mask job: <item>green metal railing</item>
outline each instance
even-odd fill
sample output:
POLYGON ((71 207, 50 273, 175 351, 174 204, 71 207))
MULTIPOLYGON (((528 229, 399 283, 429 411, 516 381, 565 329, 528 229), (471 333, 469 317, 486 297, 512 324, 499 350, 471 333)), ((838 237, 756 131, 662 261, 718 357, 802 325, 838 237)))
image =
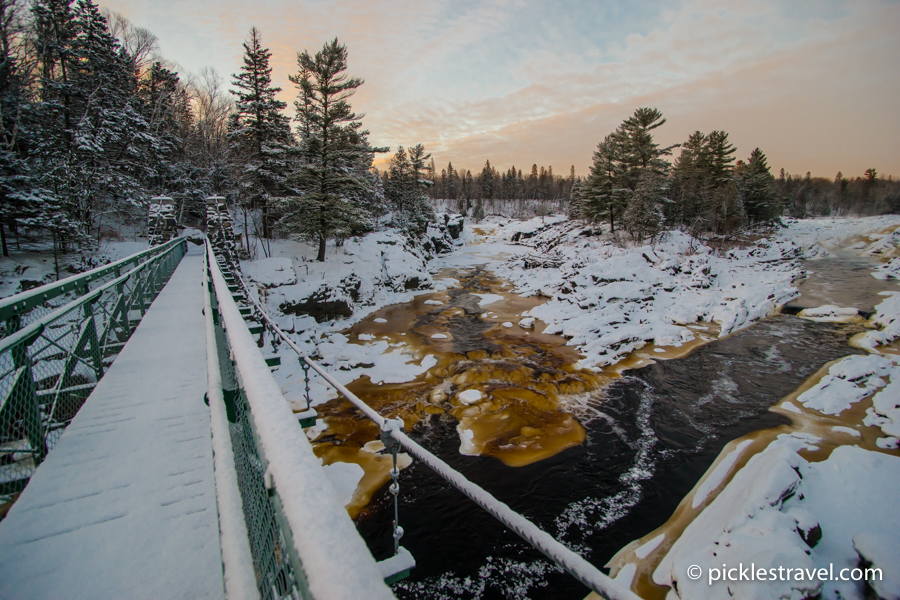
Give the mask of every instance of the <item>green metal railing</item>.
POLYGON ((92 271, 0 301, 0 316, 5 326, 0 345, 0 503, 8 501, 24 488, 34 471, 45 458, 121 349, 186 252, 186 240, 178 239, 92 271))
MULTIPOLYGON (((222 481, 223 497, 240 496, 241 527, 227 521, 233 500, 219 506, 227 588, 232 581, 253 578, 260 599, 363 598, 377 600, 393 598, 379 567, 346 512, 329 491, 331 487, 300 426, 305 414, 293 414, 251 334, 262 326, 256 322, 249 325, 243 319, 252 317, 252 303, 230 258, 216 254, 207 241, 207 286, 209 298, 208 340, 215 340, 216 355, 208 358, 208 364, 219 363, 211 377, 208 398, 213 416, 213 443, 216 448, 219 436, 215 415, 227 414, 227 436, 232 452, 225 452, 233 466, 234 481, 222 481), (224 531, 245 531, 253 576, 245 576, 241 567, 225 557, 240 554, 230 535, 225 541, 224 531), (333 571, 337 564, 354 565, 336 578, 333 571), (232 494, 226 489, 236 487, 232 494)), ((217 487, 222 476, 217 462, 217 487)))
MULTIPOLYGON (((222 257, 217 257, 209 248, 206 255, 206 279, 213 319, 223 400, 225 404, 235 468, 258 591, 263 600, 291 597, 310 598, 309 592, 299 560, 290 541, 290 528, 284 526, 285 522, 277 495, 270 493, 264 480, 268 463, 260 443, 238 369, 233 359, 230 338, 235 334, 227 328, 219 310, 221 302, 246 302, 242 292, 236 285, 232 265, 222 257), (212 269, 218 269, 228 286, 228 298, 220 298, 213 281, 212 269)), ((245 324, 240 320, 238 327, 245 324)))
POLYGON ((183 239, 175 239, 89 271, 29 290, 0 300, 0 338, 4 338, 18 330, 42 318, 54 310, 81 296, 102 286, 111 280, 119 277, 125 272, 149 259, 167 252, 176 246, 185 243, 183 239))

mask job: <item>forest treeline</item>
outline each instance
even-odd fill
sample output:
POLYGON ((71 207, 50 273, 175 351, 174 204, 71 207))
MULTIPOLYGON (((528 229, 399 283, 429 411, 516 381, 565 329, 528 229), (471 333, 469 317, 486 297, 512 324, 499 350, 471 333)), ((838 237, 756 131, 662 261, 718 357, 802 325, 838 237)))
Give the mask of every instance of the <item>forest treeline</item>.
POLYGON ((433 222, 435 201, 479 219, 499 203, 521 207, 518 215, 545 213, 551 205, 579 218, 627 230, 638 239, 651 239, 666 227, 684 227, 696 233, 728 233, 746 225, 777 220, 782 215, 875 214, 900 210, 897 182, 880 178, 872 168, 863 177, 827 179, 772 174, 760 149, 739 161, 725 132, 696 133, 679 147, 662 148, 652 140, 655 130, 666 121, 656 109, 640 108, 597 146, 590 173, 579 177, 572 166, 564 176, 544 167, 498 169, 488 160, 480 172, 454 168, 450 162, 438 172, 433 158, 420 143, 397 148, 381 172, 373 167, 374 157, 390 149, 374 146, 349 100, 364 81, 346 74, 348 50, 336 38, 314 53, 304 50, 297 53, 296 72, 288 77, 297 92, 290 111, 271 80, 270 53, 253 27, 243 44, 243 62, 227 82, 210 69, 185 78, 159 54, 155 36, 119 15, 102 12, 92 0, 0 0, 0 240, 4 256, 24 237, 39 232, 52 240, 54 251, 66 251, 124 226, 141 230, 152 196, 174 196, 181 223, 202 223, 205 196, 225 196, 243 227, 245 250, 254 251, 250 239, 260 240, 263 253, 272 237, 293 236, 313 242, 322 261, 327 243, 389 225, 418 236, 433 222))
POLYGON ((654 131, 666 122, 660 110, 644 107, 638 109, 597 145, 589 175, 575 183, 568 216, 596 222, 607 222, 614 233, 617 226, 626 230, 638 241, 652 240, 663 230, 676 227, 686 230, 696 237, 729 234, 749 225, 771 224, 786 215, 800 218, 815 215, 877 214, 900 211, 900 184, 891 180, 879 179, 875 169, 868 169, 863 177, 850 181, 839 172, 834 180, 786 175, 783 169, 775 179, 761 148, 755 148, 746 160, 735 160, 736 150, 725 131, 715 130, 706 134, 696 130, 683 144, 662 147, 654 141, 654 131), (679 155, 672 163, 666 158, 679 148, 679 155))

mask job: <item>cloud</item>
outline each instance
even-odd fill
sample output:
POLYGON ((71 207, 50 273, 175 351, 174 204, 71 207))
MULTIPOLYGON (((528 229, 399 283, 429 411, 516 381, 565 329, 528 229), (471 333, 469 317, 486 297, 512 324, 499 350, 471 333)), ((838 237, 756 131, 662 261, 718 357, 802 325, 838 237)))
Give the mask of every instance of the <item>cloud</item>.
POLYGON ((855 2, 800 0, 796 2, 690 0, 674 3, 599 3, 588 0, 549 5, 532 0, 464 2, 407 0, 374 3, 362 0, 265 0, 252 6, 235 0, 171 0, 162 7, 147 0, 110 0, 107 4, 160 36, 163 53, 192 70, 210 63, 227 77, 238 69, 242 41, 254 24, 273 53, 272 68, 283 99, 291 103, 295 93, 286 76, 296 71, 296 51, 306 49, 313 52, 335 36, 349 46, 350 74, 367 79, 352 102, 364 114, 371 141, 380 145, 424 143, 437 162, 479 170, 487 158, 498 168, 552 165, 561 173, 571 165, 584 175, 596 143, 639 106, 658 106, 670 121, 658 131, 663 144, 683 141, 692 130, 725 129, 744 157, 757 145, 767 153, 773 166, 831 177, 838 169, 856 174, 873 165, 882 173, 900 173, 900 122, 891 103, 900 91, 900 73, 892 63, 900 53, 900 5, 875 0, 855 2))

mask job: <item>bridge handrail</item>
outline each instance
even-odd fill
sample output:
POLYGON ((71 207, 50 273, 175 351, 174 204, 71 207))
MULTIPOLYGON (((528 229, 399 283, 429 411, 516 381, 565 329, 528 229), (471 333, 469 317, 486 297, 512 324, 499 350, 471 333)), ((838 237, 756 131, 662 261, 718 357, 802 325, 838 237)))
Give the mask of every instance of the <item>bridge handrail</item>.
MULTIPOLYGON (((616 582, 582 557, 562 544, 504 503, 451 467, 445 462, 413 440, 402 429, 402 421, 386 419, 337 381, 319 365, 307 357, 301 350, 273 320, 252 295, 246 294, 250 300, 275 333, 307 364, 328 382, 331 386, 400 444, 405 449, 432 469, 437 474, 483 508, 556 564, 600 596, 609 600, 642 600, 629 589, 616 582)), ((241 285, 246 289, 246 282, 240 280, 241 285)))
MULTIPOLYGON (((126 281, 132 276, 160 259, 177 245, 171 242, 186 242, 180 238, 166 244, 166 251, 151 258, 141 263, 118 277, 58 308, 23 328, 0 340, 0 352, 3 352, 29 338, 40 334, 46 326, 77 307, 93 302, 105 292, 126 281)), ((146 255, 147 250, 138 254, 146 255)), ((121 260, 131 262, 126 258, 121 260)), ((155 248, 162 248, 162 245, 155 248)))
POLYGON ((84 289, 90 282, 114 272, 129 264, 138 262, 146 256, 155 256, 167 251, 179 243, 184 243, 184 238, 177 238, 163 244, 150 248, 100 267, 50 283, 32 289, 0 300, 0 322, 4 322, 24 314, 47 301, 80 288, 84 289))
POLYGON ((225 329, 235 369, 245 396, 265 470, 265 485, 277 500, 286 528, 288 551, 294 550, 301 565, 297 576, 304 577, 309 593, 317 600, 363 598, 376 600, 394 598, 384 581, 380 570, 348 515, 336 497, 306 436, 280 390, 248 330, 216 260, 212 247, 207 243, 207 256, 217 302, 218 315, 225 329))
POLYGON ((220 529, 220 537, 226 597, 232 600, 259 600, 259 594, 253 569, 253 562, 248 540, 247 528, 241 508, 241 496, 234 465, 234 454, 228 426, 227 411, 225 404, 213 312, 208 286, 209 256, 204 252, 204 313, 206 325, 207 366, 208 382, 207 398, 209 402, 215 479, 220 529))

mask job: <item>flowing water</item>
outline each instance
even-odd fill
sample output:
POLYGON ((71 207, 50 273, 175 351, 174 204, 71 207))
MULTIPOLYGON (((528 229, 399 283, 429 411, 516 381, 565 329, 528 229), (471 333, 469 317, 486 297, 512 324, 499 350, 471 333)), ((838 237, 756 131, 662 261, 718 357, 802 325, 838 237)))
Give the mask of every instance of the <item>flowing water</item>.
MULTIPOLYGON (((614 369, 598 375, 579 372, 570 366, 578 357, 560 338, 514 325, 515 316, 540 301, 504 293, 502 283, 478 268, 451 274, 461 281, 459 288, 384 309, 351 329, 352 335, 379 333, 436 356, 436 365, 413 383, 377 386, 364 379, 349 387, 385 414, 402 416, 414 438, 469 478, 600 567, 622 547, 661 526, 730 441, 754 431, 789 424, 789 418, 768 410, 827 362, 859 351, 847 346, 848 338, 863 329, 857 324, 820 324, 788 315, 772 316, 737 334, 696 347, 688 356, 652 362, 648 349, 626 360, 633 369, 620 378, 614 369), (483 400, 474 405, 460 400, 459 391, 477 388, 483 400), (461 442, 465 428, 472 432, 470 443, 461 442), (424 303, 440 297, 440 307, 424 303)), ((400 520, 406 534, 401 542, 418 561, 410 577, 394 587, 398 598, 582 598, 589 592, 420 463, 415 462, 401 474, 400 520)), ((849 286, 868 292, 893 286, 862 275, 855 263, 818 260, 800 303, 852 305, 871 310, 872 297, 850 303, 846 297, 822 301, 849 286)), ((319 409, 329 419, 329 437, 318 440, 317 453, 351 455, 377 435, 373 428, 361 423, 345 404, 335 401, 319 409)), ((392 498, 379 483, 356 520, 377 559, 391 555, 392 498)), ((708 341, 701 323, 694 330, 708 341)))

